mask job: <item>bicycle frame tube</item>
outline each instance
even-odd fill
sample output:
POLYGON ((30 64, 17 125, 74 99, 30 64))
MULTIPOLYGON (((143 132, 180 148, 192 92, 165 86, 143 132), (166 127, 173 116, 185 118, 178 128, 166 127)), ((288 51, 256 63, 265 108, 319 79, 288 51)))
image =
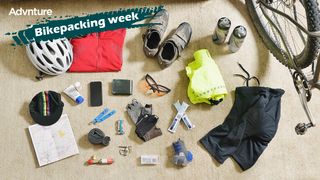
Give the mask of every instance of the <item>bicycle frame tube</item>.
MULTIPOLYGON (((275 31, 280 35, 280 39, 284 45, 284 47, 288 53, 288 57, 287 61, 291 61, 295 68, 294 68, 296 72, 303 74, 302 70, 301 69, 297 67, 295 61, 290 57, 292 57, 285 37, 282 36, 281 29, 277 28, 278 27, 274 24, 277 22, 273 22, 262 7, 261 6, 263 6, 267 9, 273 12, 273 14, 278 14, 292 22, 296 27, 302 31, 310 36, 320 37, 320 31, 315 32, 311 32, 307 30, 295 20, 286 14, 270 6, 262 0, 260 0, 256 1, 261 3, 260 4, 261 9, 262 13, 273 27, 274 27, 275 31)), ((308 101, 306 95, 306 90, 302 81, 299 81, 296 88, 303 108, 306 113, 309 123, 304 127, 306 128, 315 127, 314 118, 308 106, 308 101)), ((316 66, 316 68, 313 73, 313 76, 309 82, 308 80, 308 85, 310 89, 315 88, 320 89, 320 56, 318 56, 318 60, 316 66)), ((292 71, 289 67, 290 74, 293 75, 292 71)))
MULTIPOLYGON (((312 32, 309 31, 305 29, 305 28, 292 18, 286 14, 276 9, 275 9, 267 4, 263 1, 262 0, 258 0, 258 2, 262 4, 263 6, 271 11, 280 15, 292 22, 296 27, 307 34, 311 36, 318 37, 319 39, 320 35, 320 31, 312 32)), ((316 67, 313 78, 309 81, 309 83, 311 86, 311 88, 315 88, 320 89, 320 56, 318 56, 318 59, 316 67)), ((267 17, 266 13, 264 11, 263 14, 267 17)), ((268 17, 267 19, 270 21, 270 20, 268 17)), ((285 42, 283 39, 281 40, 284 42, 285 42)))
POLYGON ((309 82, 311 86, 311 88, 315 88, 320 89, 320 84, 319 80, 320 76, 320 56, 318 56, 318 58, 316 68, 315 70, 313 79, 309 82))

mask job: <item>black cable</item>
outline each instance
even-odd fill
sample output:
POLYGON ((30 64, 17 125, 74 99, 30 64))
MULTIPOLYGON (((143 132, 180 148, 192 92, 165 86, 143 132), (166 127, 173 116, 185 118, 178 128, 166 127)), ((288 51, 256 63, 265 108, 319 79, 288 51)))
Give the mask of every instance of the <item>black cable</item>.
POLYGON ((249 72, 245 70, 245 69, 238 61, 238 64, 242 71, 243 70, 247 76, 246 78, 244 75, 238 74, 234 74, 234 76, 236 76, 240 77, 244 79, 246 83, 246 86, 249 87, 249 81, 253 79, 257 81, 258 85, 259 86, 260 86, 260 82, 258 78, 255 76, 250 76, 249 72))

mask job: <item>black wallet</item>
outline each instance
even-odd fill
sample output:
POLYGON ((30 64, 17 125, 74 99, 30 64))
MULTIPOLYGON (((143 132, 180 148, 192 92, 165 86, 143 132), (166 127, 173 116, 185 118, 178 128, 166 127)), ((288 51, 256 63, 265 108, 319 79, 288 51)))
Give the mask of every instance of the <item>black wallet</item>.
POLYGON ((112 83, 112 94, 117 95, 130 95, 132 94, 132 90, 133 82, 132 80, 122 79, 114 79, 112 83))

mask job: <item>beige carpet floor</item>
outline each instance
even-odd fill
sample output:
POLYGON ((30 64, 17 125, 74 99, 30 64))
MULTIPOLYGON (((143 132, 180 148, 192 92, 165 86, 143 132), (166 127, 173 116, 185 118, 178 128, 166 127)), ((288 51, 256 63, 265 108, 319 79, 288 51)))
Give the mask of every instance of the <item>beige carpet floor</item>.
MULTIPOLYGON (((101 1, 96 0, 86 1, 75 0, 67 1, 0 1, 0 110, 1 122, 0 179, 156 179, 290 179, 319 179, 320 154, 319 127, 313 128, 304 136, 297 136, 294 131, 294 127, 297 123, 306 121, 306 117, 300 103, 288 71, 272 57, 256 33, 243 1, 233 0, 187 1, 168 1, 164 2, 152 1, 101 1), (38 17, 26 16, 8 16, 11 7, 18 8, 51 8, 54 15, 78 15, 124 8, 159 5, 163 4, 170 14, 170 18, 166 35, 184 21, 189 22, 194 30, 190 44, 179 59, 169 68, 161 70, 154 59, 146 58, 142 50, 142 37, 143 29, 131 29, 127 31, 123 53, 124 61, 121 73, 82 73, 68 74, 46 79, 40 82, 34 80, 36 71, 27 58, 24 47, 18 47, 14 48, 9 45, 12 41, 5 33, 25 28, 25 24, 33 24, 38 17), (226 160, 224 164, 220 165, 199 145, 198 140, 213 128, 222 123, 232 106, 234 99, 233 92, 236 87, 244 85, 242 79, 233 77, 233 73, 241 73, 236 62, 241 62, 252 74, 259 77, 263 86, 278 88, 283 88, 286 92, 282 100, 282 113, 277 134, 254 166, 245 172, 231 159, 226 160), (80 154, 40 168, 38 165, 33 146, 27 129, 33 122, 28 112, 28 104, 33 96, 41 90, 53 90, 61 92, 64 88, 79 80, 84 87, 81 91, 87 101, 81 105, 75 105, 68 97, 62 96, 65 103, 64 113, 68 113, 80 154), (175 135, 166 131, 176 112, 171 104, 178 100, 189 102, 186 93, 188 79, 185 74, 184 68, 193 58, 193 52, 202 48, 207 48, 219 66, 230 95, 220 105, 212 107, 204 104, 192 105, 186 113, 197 127, 191 131, 187 131, 181 123, 175 135), (153 103, 154 111, 160 118, 158 125, 163 131, 163 136, 145 143, 136 137, 133 126, 125 112, 125 107, 134 97, 143 103, 153 103), (236 53, 230 54, 225 51, 225 46, 214 45, 211 40, 211 36, 217 21, 221 16, 226 16, 231 19, 233 27, 241 24, 247 27, 248 35, 242 48, 236 53), (111 139, 111 144, 107 147, 101 148, 92 146, 87 140, 87 133, 95 126, 91 126, 87 123, 100 112, 106 106, 118 110, 115 116, 98 125, 111 139), (148 97, 138 90, 138 83, 147 73, 151 74, 158 82, 172 88, 172 93, 159 98, 148 97), (181 137, 194 155, 194 161, 185 168, 176 168, 171 162, 173 151, 171 147, 171 143, 181 137), (128 78, 134 81, 133 96, 112 96, 110 90, 110 82, 116 78, 128 78), (95 80, 103 81, 103 106, 95 108, 88 105, 88 83, 95 80), (115 158, 115 163, 109 166, 85 166, 84 162, 94 154, 100 157, 111 157, 115 158), (156 166, 140 166, 139 157, 145 154, 159 154, 161 158, 161 164, 156 166), (115 121, 124 118, 126 134, 122 136, 115 135, 115 121), (119 156, 118 145, 129 145, 133 146, 133 152, 127 157, 119 156)), ((319 92, 314 92, 311 108, 318 121, 319 92)))

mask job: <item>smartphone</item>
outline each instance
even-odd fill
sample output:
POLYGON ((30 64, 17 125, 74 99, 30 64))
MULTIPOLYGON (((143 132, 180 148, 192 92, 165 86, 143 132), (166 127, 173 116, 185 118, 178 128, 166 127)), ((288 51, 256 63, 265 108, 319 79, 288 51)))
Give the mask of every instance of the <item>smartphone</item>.
POLYGON ((102 82, 100 81, 93 81, 95 82, 90 82, 90 105, 93 106, 101 106, 103 101, 102 94, 102 82))

